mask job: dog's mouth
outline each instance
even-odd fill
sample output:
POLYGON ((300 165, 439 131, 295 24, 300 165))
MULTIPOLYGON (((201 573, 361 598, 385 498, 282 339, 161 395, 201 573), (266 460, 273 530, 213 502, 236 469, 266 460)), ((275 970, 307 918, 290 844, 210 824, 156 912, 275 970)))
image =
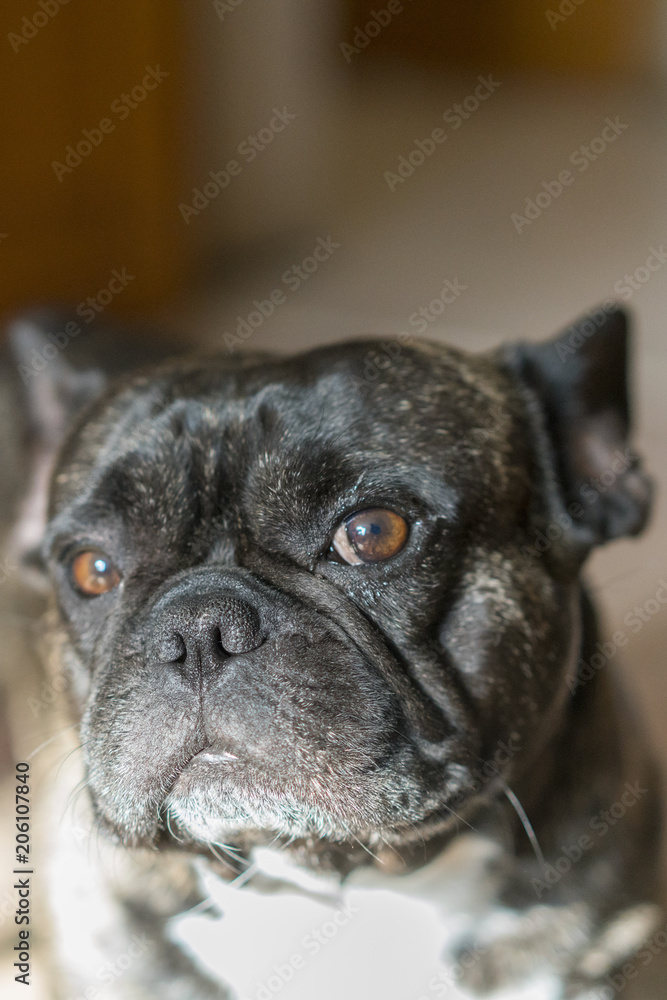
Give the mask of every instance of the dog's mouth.
POLYGON ((227 746, 208 744, 190 756, 173 780, 160 807, 158 825, 151 842, 210 853, 227 865, 231 876, 237 871, 235 856, 248 856, 254 847, 276 845, 294 852, 309 866, 322 867, 332 866, 338 871, 383 858, 382 864, 405 866, 405 856, 425 857, 429 853, 427 842, 440 842, 460 830, 465 805, 461 805, 460 775, 450 774, 450 799, 456 808, 425 794, 415 774, 397 772, 395 762, 370 768, 355 788, 345 788, 325 774, 309 779, 308 786, 282 780, 227 746))
POLYGON ((207 844, 231 839, 258 842, 278 837, 332 839, 350 839, 372 823, 371 815, 363 817, 362 800, 369 795, 373 784, 382 781, 383 767, 377 764, 369 765, 363 773, 347 774, 348 788, 339 775, 298 773, 297 767, 289 773, 277 774, 269 762, 259 761, 241 750, 208 746, 193 755, 175 777, 161 806, 166 828, 180 840, 207 844))

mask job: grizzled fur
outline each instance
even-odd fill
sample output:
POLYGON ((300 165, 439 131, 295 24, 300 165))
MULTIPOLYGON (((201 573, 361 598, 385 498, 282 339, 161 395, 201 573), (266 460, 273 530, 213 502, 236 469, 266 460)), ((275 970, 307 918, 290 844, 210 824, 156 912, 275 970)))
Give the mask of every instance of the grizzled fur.
MULTIPOLYGON (((378 341, 336 345, 288 359, 261 356, 175 359, 116 381, 77 415, 56 462, 42 550, 55 595, 62 666, 71 676, 91 805, 102 830, 121 852, 157 847, 166 853, 165 878, 178 848, 186 858, 225 843, 243 854, 279 838, 305 865, 348 871, 363 863, 415 868, 434 856, 469 822, 506 840, 502 901, 530 917, 545 864, 588 828, 589 818, 618 799, 628 781, 654 789, 652 770, 605 672, 577 687, 576 670, 598 641, 594 613, 578 575, 591 546, 641 529, 648 511, 650 487, 634 456, 605 493, 584 499, 584 490, 628 444, 625 317, 611 311, 573 358, 558 351, 558 342, 538 347, 520 345, 478 357, 426 342, 401 347, 375 380, 363 377, 378 341), (390 508, 409 522, 406 547, 386 562, 349 566, 330 559, 331 539, 343 518, 367 508, 390 508), (99 548, 121 569, 121 585, 97 598, 83 598, 69 582, 72 553, 99 548), (530 817, 529 840, 510 801, 530 817), (223 651, 210 639, 221 621, 223 651)), ((547 931, 526 950, 524 929, 471 971, 469 987, 483 991, 525 974, 541 949, 547 961, 560 916, 580 928, 582 947, 559 966, 565 996, 594 983, 642 942, 640 937, 600 959, 601 942, 613 920, 653 900, 657 801, 651 793, 549 893, 547 931)), ((155 917, 155 995, 192 996, 159 948, 159 920, 155 917)), ((118 893, 131 923, 138 904, 126 886, 118 893)), ((186 982, 199 982, 199 974, 178 968, 186 982)))

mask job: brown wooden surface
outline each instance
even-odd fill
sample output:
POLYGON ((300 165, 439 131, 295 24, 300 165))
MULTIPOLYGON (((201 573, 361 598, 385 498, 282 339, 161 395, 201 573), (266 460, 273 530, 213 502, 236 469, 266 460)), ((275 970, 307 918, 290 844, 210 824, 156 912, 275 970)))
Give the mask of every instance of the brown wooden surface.
POLYGON ((0 17, 0 135, 0 307, 3 311, 39 301, 67 301, 75 304, 106 286, 115 268, 135 276, 109 306, 109 311, 122 312, 155 303, 178 282, 183 265, 179 242, 183 236, 178 210, 182 146, 177 135, 183 85, 179 59, 179 4, 147 0, 71 0, 60 8, 56 0, 43 0, 51 15, 39 7, 39 1, 4 0, 0 17), (67 144, 76 145, 84 129, 95 129, 108 116, 116 126, 78 167, 58 181, 51 162, 63 161, 67 144), (170 74, 124 120, 110 111, 112 102, 141 83, 148 67, 158 65, 170 74), (35 17, 46 25, 29 28, 22 19, 35 17), (24 45, 9 36, 35 33, 24 45))
MULTIPOLYGON (((655 4, 653 0, 641 4, 628 0, 402 0, 402 9, 369 45, 368 52, 401 54, 421 63, 435 63, 447 69, 458 66, 498 71, 533 70, 582 75, 610 75, 616 73, 646 73, 646 66, 642 65, 655 4), (547 19, 547 11, 561 15, 563 19, 547 19)), ((352 40, 354 26, 364 26, 373 13, 386 7, 386 2, 371 3, 367 0, 347 0, 348 41, 352 40)))

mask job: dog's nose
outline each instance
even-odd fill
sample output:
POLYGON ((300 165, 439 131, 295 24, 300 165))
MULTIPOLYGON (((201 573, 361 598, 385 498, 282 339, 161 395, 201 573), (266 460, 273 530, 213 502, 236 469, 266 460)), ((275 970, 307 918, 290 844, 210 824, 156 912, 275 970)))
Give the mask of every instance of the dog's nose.
POLYGON ((214 593, 205 594, 198 593, 180 597, 162 609, 155 624, 153 636, 153 657, 161 662, 183 665, 187 672, 215 669, 231 656, 251 652, 262 644, 263 638, 259 615, 251 604, 234 594, 214 593))

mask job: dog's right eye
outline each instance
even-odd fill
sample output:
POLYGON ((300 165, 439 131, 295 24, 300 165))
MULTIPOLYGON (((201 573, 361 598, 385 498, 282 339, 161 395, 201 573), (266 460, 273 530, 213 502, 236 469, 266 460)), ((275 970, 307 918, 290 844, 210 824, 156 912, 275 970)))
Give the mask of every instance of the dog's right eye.
POLYGON ((113 590, 119 585, 121 578, 120 572, 106 555, 98 550, 85 550, 77 554, 70 563, 70 576, 75 589, 84 596, 89 597, 99 596, 113 590))

